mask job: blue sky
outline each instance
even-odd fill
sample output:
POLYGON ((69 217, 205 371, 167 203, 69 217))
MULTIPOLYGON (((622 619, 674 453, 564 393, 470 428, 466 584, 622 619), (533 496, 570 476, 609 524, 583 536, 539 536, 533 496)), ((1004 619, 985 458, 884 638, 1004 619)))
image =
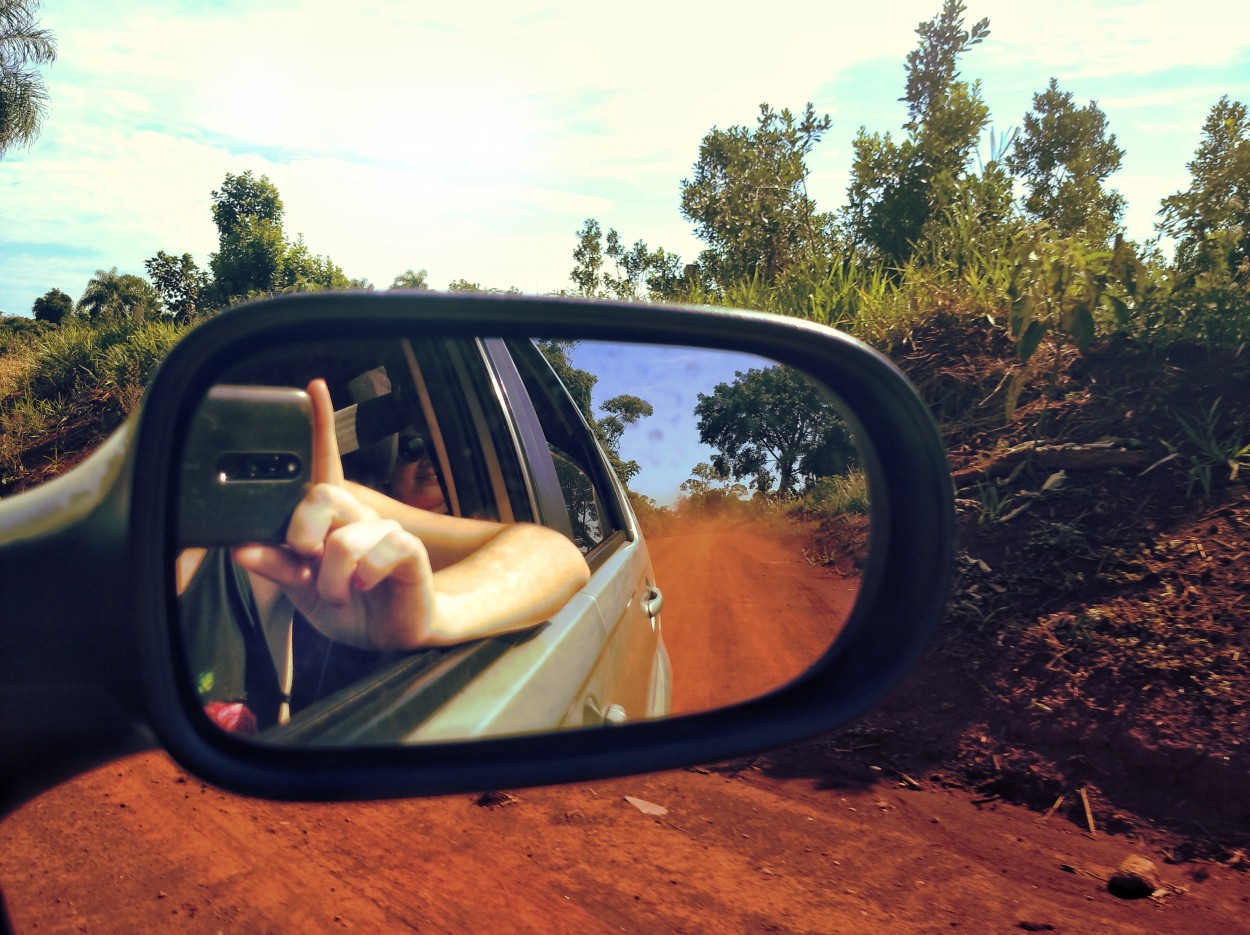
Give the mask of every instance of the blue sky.
POLYGON ((599 377, 591 394, 596 416, 603 415, 599 408, 605 400, 623 394, 639 396, 651 404, 654 412, 625 431, 619 448, 623 459, 637 461, 641 471, 629 482, 632 490, 650 496, 662 505, 672 505, 678 496, 680 484, 690 476, 694 465, 710 460, 714 450, 699 442, 694 410, 699 394, 710 395, 718 383, 732 383, 737 373, 775 365, 773 361, 758 356, 707 349, 586 341, 576 344, 571 355, 572 364, 599 377))
MULTIPOLYGON (((567 288, 576 231, 586 217, 693 259, 701 247, 677 209, 681 184, 709 127, 752 122, 761 101, 800 110, 809 99, 834 125, 810 158, 812 195, 826 211, 840 206, 848 179, 851 140, 859 126, 896 132, 902 120, 903 59, 915 42, 914 27, 937 12, 941 0, 872 2, 636 2, 630 5, 481 3, 190 2, 144 5, 96 0, 46 2, 40 16, 57 35, 60 59, 46 71, 52 106, 43 135, 30 150, 11 152, 0 164, 0 311, 27 314, 34 299, 54 285, 76 298, 99 267, 137 273, 156 251, 191 252, 203 266, 215 245, 209 194, 230 171, 269 175, 285 199, 287 234, 303 233, 311 249, 383 288, 406 268, 426 268, 436 289, 458 278, 535 293, 567 288)), ((964 77, 981 79, 997 131, 1015 127, 1052 74, 1082 103, 1097 99, 1127 155, 1112 184, 1128 197, 1130 236, 1150 237, 1159 199, 1183 187, 1205 114, 1222 93, 1250 100, 1250 38, 1241 1, 974 3, 967 20, 990 16, 992 35, 963 59, 964 77)))

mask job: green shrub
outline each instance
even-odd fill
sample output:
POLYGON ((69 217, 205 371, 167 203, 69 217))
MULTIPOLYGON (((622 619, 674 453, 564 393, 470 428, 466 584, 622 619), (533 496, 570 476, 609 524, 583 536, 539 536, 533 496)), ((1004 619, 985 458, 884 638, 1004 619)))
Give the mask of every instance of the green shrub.
POLYGON ((868 514, 870 509, 868 484, 866 474, 861 470, 853 470, 844 475, 832 475, 821 477, 797 502, 801 509, 816 516, 825 517, 868 514))
POLYGON ((141 322, 72 320, 57 328, 46 329, 11 341, 0 353, 0 489, 31 482, 31 477, 47 476, 49 462, 56 474, 58 453, 79 455, 92 448, 139 406, 146 387, 161 360, 186 329, 167 320, 141 322))

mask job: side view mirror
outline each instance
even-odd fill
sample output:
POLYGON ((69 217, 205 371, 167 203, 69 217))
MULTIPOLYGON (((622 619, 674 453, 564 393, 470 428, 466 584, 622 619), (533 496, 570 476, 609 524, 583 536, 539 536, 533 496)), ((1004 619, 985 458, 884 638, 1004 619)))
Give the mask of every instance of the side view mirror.
POLYGON ((324 293, 281 297, 236 308, 187 333, 161 366, 138 416, 70 474, 0 504, 0 593, 5 594, 5 652, 0 659, 0 786, 11 800, 74 769, 159 742, 187 769, 230 790, 289 799, 349 799, 551 784, 723 759, 824 733, 871 708, 918 659, 943 609, 952 554, 952 491, 941 440, 917 393, 882 355, 823 326, 749 313, 512 297, 324 293))

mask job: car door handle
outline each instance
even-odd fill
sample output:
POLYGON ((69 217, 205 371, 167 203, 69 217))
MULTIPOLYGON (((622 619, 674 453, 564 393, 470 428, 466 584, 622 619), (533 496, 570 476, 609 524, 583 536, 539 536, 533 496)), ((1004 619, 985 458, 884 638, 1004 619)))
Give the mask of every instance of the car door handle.
POLYGON ((642 602, 642 608, 648 615, 653 618, 659 614, 663 606, 663 596, 659 589, 652 586, 648 588, 647 592, 642 602))
POLYGON ((624 725, 628 720, 628 714, 622 705, 615 703, 609 704, 606 710, 601 711, 593 699, 587 699, 584 703, 584 712, 589 716, 584 720, 587 725, 598 723, 609 727, 624 725))

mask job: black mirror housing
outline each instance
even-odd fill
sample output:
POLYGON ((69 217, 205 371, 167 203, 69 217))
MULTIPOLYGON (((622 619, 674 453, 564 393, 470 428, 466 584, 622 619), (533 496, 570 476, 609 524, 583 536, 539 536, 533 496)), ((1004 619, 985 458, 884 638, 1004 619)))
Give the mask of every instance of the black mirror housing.
POLYGON ((724 759, 806 739, 844 724, 874 706, 918 660, 940 618, 947 592, 953 549, 953 495, 943 445, 931 418, 912 386, 885 357, 853 339, 815 324, 752 313, 558 299, 419 293, 318 293, 266 299, 224 313, 189 332, 161 365, 136 422, 86 465, 54 483, 64 492, 35 490, 0 506, 0 585, 15 596, 4 629, 11 631, 44 601, 31 569, 57 569, 68 542, 78 542, 61 597, 47 605, 56 623, 45 630, 24 631, 0 672, 5 709, 0 722, 25 716, 16 779, 52 776, 72 758, 86 763, 119 754, 154 736, 186 769, 226 789, 275 799, 338 800, 433 794, 569 782, 724 759), (718 710, 615 727, 410 746, 266 746, 238 739, 211 726, 179 668, 171 558, 177 551, 173 519, 179 436, 213 381, 238 358, 298 341, 355 338, 487 337, 520 340, 539 334, 561 339, 612 340, 751 351, 800 370, 822 383, 845 405, 871 480, 873 547, 852 616, 834 645, 806 674, 770 694, 718 710), (40 715, 30 700, 55 682, 77 699, 98 698, 108 730, 97 726, 92 739, 40 715))

